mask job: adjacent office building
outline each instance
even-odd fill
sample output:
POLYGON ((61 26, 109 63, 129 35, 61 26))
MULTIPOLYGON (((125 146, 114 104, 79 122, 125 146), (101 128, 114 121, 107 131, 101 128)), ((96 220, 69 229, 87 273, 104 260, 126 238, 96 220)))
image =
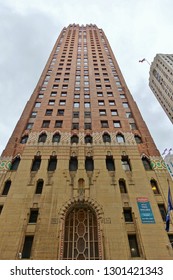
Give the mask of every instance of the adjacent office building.
POLYGON ((72 24, 62 30, 57 40, 33 93, 28 101, 20 118, 0 158, 0 259, 45 259, 84 260, 173 259, 173 253, 171 245, 173 241, 173 233, 172 216, 169 232, 165 231, 165 223, 167 208, 168 179, 170 175, 134 100, 127 86, 111 48, 103 30, 94 25, 80 25, 72 24))
POLYGON ((173 55, 171 54, 157 54, 152 63, 150 68, 150 72, 149 85, 154 94, 162 107, 172 123, 173 123, 173 55))

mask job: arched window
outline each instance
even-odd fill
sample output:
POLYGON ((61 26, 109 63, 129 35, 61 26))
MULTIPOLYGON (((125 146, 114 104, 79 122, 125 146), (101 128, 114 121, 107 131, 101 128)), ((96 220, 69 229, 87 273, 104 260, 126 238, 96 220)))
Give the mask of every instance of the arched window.
POLYGON ((23 144, 27 143, 28 137, 28 135, 24 135, 21 139, 20 143, 23 144))
POLYGON ((86 135, 85 138, 85 144, 89 143, 92 144, 92 136, 90 135, 86 135))
POLYGON ((4 185, 4 188, 2 192, 2 195, 5 195, 3 196, 7 195, 10 189, 11 184, 11 180, 7 180, 4 185))
POLYGON ((71 157, 69 161, 69 171, 77 171, 78 167, 78 161, 77 157, 71 157))
POLYGON ((59 133, 55 133, 52 138, 52 142, 55 143, 55 142, 58 143, 60 142, 61 136, 59 133))
POLYGON ((40 167, 41 163, 41 156, 35 156, 33 161, 32 164, 31 171, 38 171, 40 167))
POLYGON ((137 144, 143 143, 142 142, 142 140, 140 136, 136 135, 134 137, 137 144))
POLYGON ((124 179, 119 179, 119 188, 121 193, 127 193, 126 183, 124 179))
POLYGON ((104 133, 102 137, 103 138, 103 142, 106 143, 107 142, 111 142, 111 138, 109 134, 108 133, 104 133))
POLYGON ((159 194, 160 193, 159 190, 157 183, 157 181, 153 179, 151 179, 150 182, 152 189, 154 194, 159 194))
POLYGON ((121 134, 117 134, 116 137, 117 142, 120 143, 124 143, 125 141, 124 136, 121 134))
POLYGON ((142 160, 144 167, 146 171, 152 170, 151 164, 149 159, 145 157, 143 157, 142 160))
POLYGON ((63 257, 64 260, 99 260, 99 250, 98 229, 97 218, 95 213, 88 205, 82 204, 84 205, 77 205, 72 208, 67 214, 65 220, 64 236, 63 257))
POLYGON ((47 134, 46 133, 42 133, 39 135, 38 142, 40 143, 43 142, 41 143, 45 143, 47 138, 47 134))
POLYGON ((50 156, 50 158, 48 162, 48 171, 55 171, 56 170, 57 162, 57 156, 50 156))
POLYGON ((15 170, 13 171, 17 170, 20 162, 20 157, 17 157, 12 161, 10 170, 15 170))
POLYGON ((43 189, 44 181, 41 179, 40 178, 37 182, 35 193, 36 194, 41 194, 43 189))
POLYGON ((73 135, 71 138, 71 144, 76 143, 76 145, 79 141, 79 137, 77 135, 73 135))

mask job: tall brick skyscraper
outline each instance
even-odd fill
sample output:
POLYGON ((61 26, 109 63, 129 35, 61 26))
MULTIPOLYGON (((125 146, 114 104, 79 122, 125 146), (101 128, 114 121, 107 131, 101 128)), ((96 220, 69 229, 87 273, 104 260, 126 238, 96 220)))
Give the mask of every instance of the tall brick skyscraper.
POLYGON ((133 98, 129 91, 103 30, 98 28, 94 25, 81 26, 73 24, 62 30, 35 89, 23 112, 1 157, 0 206, 0 259, 130 259, 173 259, 171 244, 173 240, 173 227, 171 222, 169 232, 165 232, 165 221, 167 202, 168 183, 169 175, 145 123, 133 98))

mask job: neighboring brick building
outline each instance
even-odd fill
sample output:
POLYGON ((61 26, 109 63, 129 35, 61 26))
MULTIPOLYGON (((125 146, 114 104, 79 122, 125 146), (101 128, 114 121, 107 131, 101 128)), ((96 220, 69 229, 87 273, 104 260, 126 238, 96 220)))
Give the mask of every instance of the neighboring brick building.
POLYGON ((154 59, 152 63, 150 68, 150 72, 149 85, 154 94, 165 112, 169 118, 172 123, 173 123, 173 54, 157 54, 154 59))
POLYGON ((108 41, 103 31, 94 25, 81 26, 73 24, 62 30, 35 89, 23 112, 1 157, 0 170, 0 259, 111 259, 173 259, 172 248, 166 245, 173 241, 173 227, 171 222, 169 234, 165 230, 165 222, 169 173, 132 96, 128 89, 108 41))

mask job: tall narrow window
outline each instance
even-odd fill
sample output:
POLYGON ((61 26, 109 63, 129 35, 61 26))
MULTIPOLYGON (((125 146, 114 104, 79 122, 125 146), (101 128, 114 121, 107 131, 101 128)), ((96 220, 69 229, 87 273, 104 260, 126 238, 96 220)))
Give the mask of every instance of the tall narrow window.
POLYGON ((94 162, 92 157, 86 157, 85 162, 85 167, 86 171, 93 171, 94 169, 94 162))
POLYGON ((123 211, 125 222, 133 222, 133 216, 132 215, 131 208, 124 208, 123 211))
POLYGON ((16 157, 12 162, 10 170, 15 170, 13 171, 17 170, 20 162, 20 157, 16 157))
POLYGON ((128 235, 129 246, 130 248, 131 257, 140 257, 139 249, 138 246, 137 239, 135 234, 130 235, 132 234, 128 235))
POLYGON ((67 214, 65 220, 64 240, 63 253, 63 260, 99 260, 99 251, 98 228, 96 215, 93 210, 86 205, 81 206, 77 205, 70 210, 67 214))
POLYGON ((142 160, 144 167, 146 171, 152 170, 151 164, 149 159, 145 157, 143 157, 142 160))
POLYGON ((48 163, 48 171, 55 171, 56 170, 57 162, 57 157, 55 156, 51 156, 48 163))
POLYGON ((122 166, 124 171, 131 171, 131 167, 129 158, 127 157, 129 156, 122 156, 121 160, 122 166))
POLYGON ((1 214, 3 209, 3 205, 0 205, 0 214, 1 214))
POLYGON ((29 259, 31 256, 31 251, 33 242, 34 236, 25 236, 25 237, 22 253, 22 259, 29 259))
POLYGON ((159 194, 160 193, 159 190, 157 183, 157 181, 153 179, 151 179, 150 182, 152 189, 154 194, 159 194))
POLYGON ((36 223, 37 222, 38 214, 39 214, 38 209, 31 209, 30 212, 29 220, 28 223, 36 223))
POLYGON ((119 179, 119 184, 120 192, 123 193, 127 193, 126 183, 124 179, 119 179))
POLYGON ((166 210, 164 204, 158 204, 159 210, 163 221, 165 222, 166 220, 166 214, 167 216, 166 210))
POLYGON ((4 196, 7 195, 10 189, 11 184, 11 180, 7 180, 5 183, 4 188, 2 192, 2 196, 3 194, 4 196))
POLYGON ((77 171, 78 167, 78 162, 77 157, 71 157, 69 163, 69 171, 77 171))
POLYGON ((115 166, 114 161, 112 156, 106 156, 106 167, 108 170, 109 171, 115 171, 115 166))
POLYGON ((35 156, 35 157, 32 164, 31 171, 38 171, 40 167, 41 161, 41 156, 35 156))
POLYGON ((42 193, 44 181, 41 179, 40 178, 37 182, 35 193, 36 194, 41 194, 42 193))

